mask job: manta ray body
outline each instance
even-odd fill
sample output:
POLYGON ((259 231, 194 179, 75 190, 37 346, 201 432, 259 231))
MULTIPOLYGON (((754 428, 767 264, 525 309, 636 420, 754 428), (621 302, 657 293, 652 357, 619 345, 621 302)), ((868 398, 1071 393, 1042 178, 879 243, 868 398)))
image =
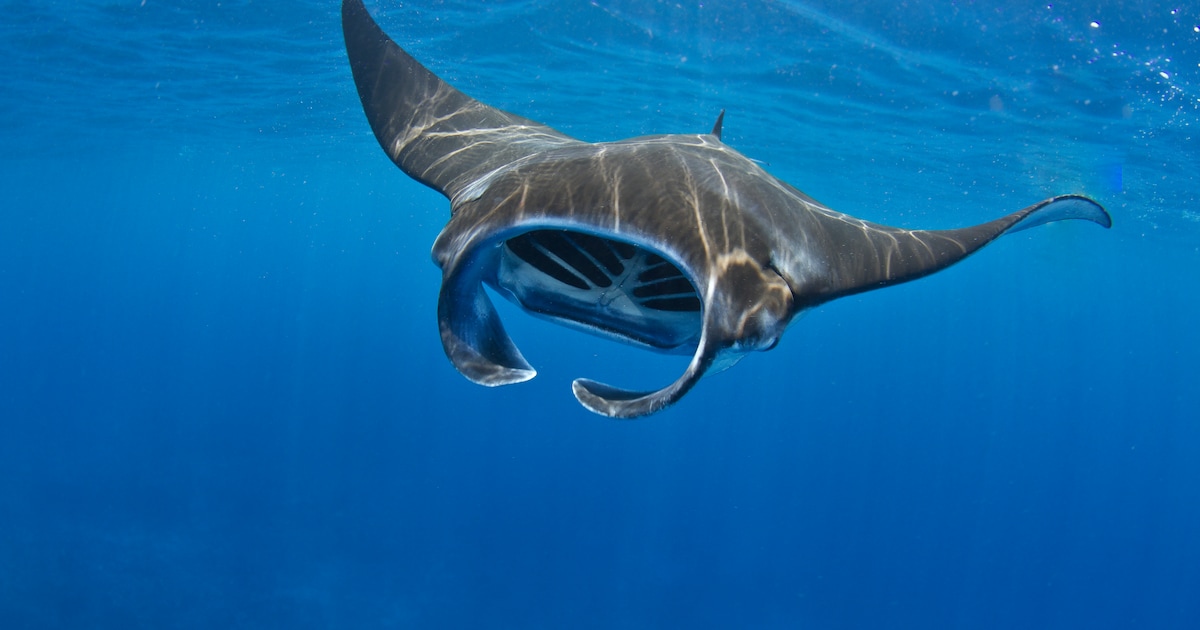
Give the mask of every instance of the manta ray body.
POLYGON ((451 218, 433 245, 433 258, 444 273, 437 314, 445 353, 459 371, 474 383, 495 386, 530 380, 536 373, 508 337, 484 287, 488 286, 528 312, 607 337, 662 352, 691 353, 692 359, 679 379, 657 391, 629 391, 582 378, 573 382, 573 392, 584 407, 610 417, 632 418, 658 411, 678 401, 705 373, 728 367, 747 352, 772 348, 800 312, 836 298, 919 278, 954 264, 1004 234, 1063 219, 1084 219, 1109 228, 1110 216, 1097 202, 1079 195, 1056 196, 982 225, 948 230, 908 230, 879 225, 833 211, 721 142, 722 113, 710 134, 658 135, 596 144, 579 141, 542 124, 483 104, 447 84, 410 56, 381 30, 359 0, 344 0, 342 13, 345 41, 352 72, 367 119, 383 150, 406 174, 444 194, 451 201, 451 218))

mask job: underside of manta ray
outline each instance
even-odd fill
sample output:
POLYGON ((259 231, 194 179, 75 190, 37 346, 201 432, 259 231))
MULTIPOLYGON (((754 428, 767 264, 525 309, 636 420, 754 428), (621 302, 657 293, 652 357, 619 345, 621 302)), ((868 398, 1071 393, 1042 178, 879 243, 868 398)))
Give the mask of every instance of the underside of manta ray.
POLYGON ((406 174, 444 194, 451 201, 451 218, 433 246, 433 257, 444 273, 437 314, 445 352, 458 370, 473 382, 494 387, 529 380, 536 374, 506 333, 484 287, 488 286, 530 313, 652 350, 693 355, 682 377, 656 392, 628 391, 582 378, 573 383, 574 394, 587 409, 607 416, 629 418, 652 413, 677 402, 706 372, 727 367, 748 351, 771 349, 797 313, 835 298, 916 279, 954 264, 1004 234, 1058 220, 1084 219, 1109 228, 1112 220, 1098 203, 1076 194, 1052 198, 979 226, 937 231, 899 229, 870 223, 827 208, 721 142, 721 117, 710 134, 649 136, 613 142, 584 143, 544 125, 485 105, 442 81, 395 44, 372 19, 360 0, 343 0, 342 21, 351 69, 369 123, 384 151, 406 174))

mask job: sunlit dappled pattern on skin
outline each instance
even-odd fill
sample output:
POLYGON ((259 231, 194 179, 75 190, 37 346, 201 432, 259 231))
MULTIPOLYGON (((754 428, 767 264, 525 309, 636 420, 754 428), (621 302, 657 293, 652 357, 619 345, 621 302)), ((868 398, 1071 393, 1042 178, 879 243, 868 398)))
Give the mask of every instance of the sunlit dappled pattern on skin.
POLYGON ((444 348, 457 369, 473 382, 495 386, 525 381, 536 374, 509 338, 483 287, 486 283, 529 312, 611 338, 661 351, 693 354, 683 376, 657 392, 628 391, 581 378, 572 387, 579 401, 591 411, 614 417, 638 417, 674 404, 710 369, 728 367, 747 351, 771 349, 799 312, 835 298, 918 278, 954 264, 1005 233, 1064 219, 1083 219, 1108 227, 1109 215, 1094 201, 1076 194, 1052 198, 982 225, 941 231, 907 230, 874 224, 831 210, 768 172, 721 141, 719 121, 710 134, 652 136, 612 142, 584 143, 544 125, 488 106, 449 86, 402 50, 375 24, 359 0, 343 2, 343 27, 352 70, 368 121, 386 154, 409 176, 443 193, 451 202, 451 219, 434 244, 433 257, 444 273, 437 314, 444 348))

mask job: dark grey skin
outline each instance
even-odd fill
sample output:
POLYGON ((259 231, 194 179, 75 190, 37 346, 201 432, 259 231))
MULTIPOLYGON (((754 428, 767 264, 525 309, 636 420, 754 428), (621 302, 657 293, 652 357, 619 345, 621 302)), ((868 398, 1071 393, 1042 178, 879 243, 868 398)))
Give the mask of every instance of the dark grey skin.
POLYGON ((350 64, 367 119, 384 151, 406 174, 450 198, 451 218, 433 246, 433 258, 444 273, 437 314, 445 352, 458 370, 474 383, 495 386, 530 380, 536 373, 508 337, 484 288, 485 284, 531 313, 598 334, 662 352, 692 353, 691 363, 675 382, 655 392, 628 391, 582 378, 572 383, 575 396, 587 409, 610 417, 631 418, 656 412, 680 400, 706 372, 726 368, 747 352, 772 348, 800 312, 836 298, 919 278, 954 264, 1003 234, 1065 219, 1083 219, 1109 228, 1112 219, 1096 201, 1077 195, 1055 197, 979 226, 940 231, 908 230, 877 225, 831 210, 773 175, 721 142, 721 118, 710 134, 649 136, 613 142, 584 143, 539 123, 482 104, 444 82, 401 49, 375 23, 359 0, 343 1, 343 27, 350 64))

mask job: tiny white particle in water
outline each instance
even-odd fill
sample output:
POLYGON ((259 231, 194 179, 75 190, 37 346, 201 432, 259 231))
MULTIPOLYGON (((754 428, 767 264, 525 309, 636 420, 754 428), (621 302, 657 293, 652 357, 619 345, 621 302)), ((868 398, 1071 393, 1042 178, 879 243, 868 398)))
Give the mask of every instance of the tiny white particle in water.
POLYGON ((1092 28, 1099 28, 1100 26, 1099 22, 1093 21, 1089 23, 1092 28))
POLYGON ((1160 71, 1159 74, 1163 79, 1170 79, 1170 77, 1168 73, 1164 71, 1160 71))

